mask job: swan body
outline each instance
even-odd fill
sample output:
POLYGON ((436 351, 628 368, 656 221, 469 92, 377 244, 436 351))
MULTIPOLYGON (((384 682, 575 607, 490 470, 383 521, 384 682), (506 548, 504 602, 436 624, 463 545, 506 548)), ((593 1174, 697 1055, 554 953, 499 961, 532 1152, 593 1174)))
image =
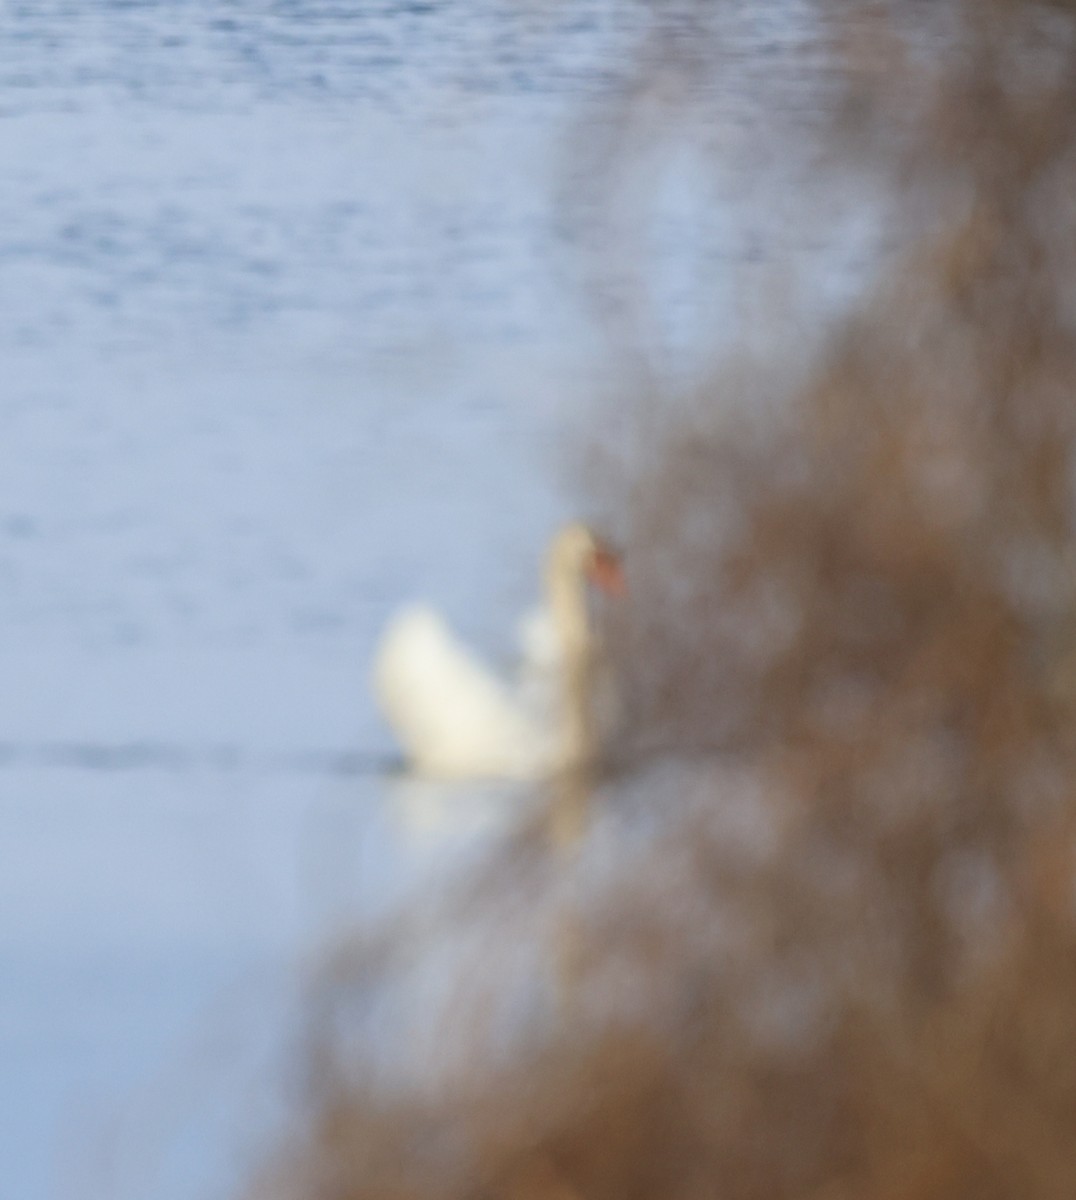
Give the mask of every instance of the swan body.
POLYGON ((616 591, 619 564, 587 527, 573 523, 561 530, 552 542, 546 564, 546 605, 523 619, 520 629, 522 664, 518 680, 511 684, 495 675, 449 629, 438 613, 427 605, 410 605, 393 616, 374 658, 373 685, 380 708, 407 753, 415 774, 442 780, 490 779, 537 780, 584 761, 592 751, 593 734, 588 705, 594 647, 588 613, 588 584, 616 591))
POLYGON ((421 775, 448 780, 478 778, 535 779, 552 769, 555 739, 537 698, 527 697, 525 688, 513 689, 494 675, 449 629, 440 615, 427 605, 410 605, 395 615, 384 635, 375 661, 374 684, 380 707, 408 753, 414 770, 421 775))

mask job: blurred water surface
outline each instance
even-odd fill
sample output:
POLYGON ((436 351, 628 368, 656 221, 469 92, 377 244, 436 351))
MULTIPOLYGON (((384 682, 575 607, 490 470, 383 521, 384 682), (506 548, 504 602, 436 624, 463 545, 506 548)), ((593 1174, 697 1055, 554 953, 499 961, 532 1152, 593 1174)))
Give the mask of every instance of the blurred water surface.
MULTIPOLYGON (((168 1098, 214 1002, 230 995, 245 1027, 269 1019, 296 955, 335 922, 384 907, 430 860, 408 840, 375 770, 391 746, 366 693, 366 661, 385 614, 403 597, 428 596, 484 651, 506 655, 513 617, 534 595, 534 560, 564 508, 553 467, 559 428, 600 378, 601 344, 570 281, 571 254, 555 203, 565 132, 581 109, 626 74, 645 9, 615 0, 334 3, 239 0, 7 0, 0 18, 0 680, 0 1149, 6 1194, 30 1200, 95 1184, 70 1155, 119 1113, 160 1103, 163 1138, 209 1101, 170 1111, 168 1098)), ((193 1130, 167 1173, 150 1170, 136 1188, 141 1197, 227 1193, 234 1166, 207 1131, 193 1130)), ((669 289, 683 284, 676 245, 728 240, 710 191, 695 210, 672 188, 670 228, 669 289)), ((782 22, 760 14, 747 34, 766 47, 782 22)), ((740 251, 760 241, 753 225, 739 229, 740 251)))
POLYGON ((0 656, 0 1145, 5 1193, 27 1200, 58 1194, 216 1195, 233 1186, 243 1070, 276 1029, 293 962, 345 917, 382 910, 424 863, 372 769, 391 746, 366 696, 366 660, 383 617, 402 597, 427 594, 488 651, 507 650, 511 617, 533 594, 532 561, 560 510, 547 462, 558 418, 584 373, 590 348, 563 303, 548 185, 560 130, 576 94, 603 87, 603 64, 631 34, 632 10, 613 4, 532 7, 485 3, 10 2, 3 5, 0 57, 0 656))

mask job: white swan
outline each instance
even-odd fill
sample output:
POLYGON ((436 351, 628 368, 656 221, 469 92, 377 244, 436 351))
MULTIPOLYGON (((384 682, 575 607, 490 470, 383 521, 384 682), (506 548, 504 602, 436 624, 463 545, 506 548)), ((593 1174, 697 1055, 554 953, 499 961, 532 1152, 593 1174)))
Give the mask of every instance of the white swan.
POLYGON ((426 605, 408 606, 392 619, 377 650, 373 673, 374 690, 382 712, 407 753, 413 772, 424 777, 446 780, 483 779, 536 780, 588 761, 595 751, 591 697, 595 655, 589 615, 588 583, 614 594, 623 586, 619 560, 586 526, 576 523, 566 526, 553 538, 545 565, 546 607, 525 620, 522 630, 524 664, 519 681, 513 686, 498 678, 455 637, 438 614, 426 605))

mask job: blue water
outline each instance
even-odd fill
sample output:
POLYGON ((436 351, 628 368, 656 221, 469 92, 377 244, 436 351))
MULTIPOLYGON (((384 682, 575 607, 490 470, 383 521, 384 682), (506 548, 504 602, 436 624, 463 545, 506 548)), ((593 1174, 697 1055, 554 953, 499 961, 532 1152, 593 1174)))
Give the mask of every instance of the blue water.
MULTIPOLYGON (((186 1197, 228 1195, 243 1167, 231 1154, 248 1131, 239 1098, 283 1028, 280 1013, 311 949, 345 923, 381 912, 437 858, 393 804, 378 768, 393 746, 366 692, 366 664, 384 618, 402 598, 432 599, 481 650, 503 658, 511 644, 513 615, 534 597, 537 553, 551 528, 574 507, 559 463, 582 411, 616 379, 617 334, 599 320, 584 283, 594 270, 564 218, 565 181, 589 168, 564 153, 586 123, 608 137, 611 99, 633 68, 646 10, 614 0, 543 4, 477 0, 372 3, 199 0, 9 0, 0 19, 0 847, 0 1144, 4 1196, 186 1197)), ((708 137, 741 153, 750 139, 737 118, 718 128, 702 118, 644 168, 659 177, 664 219, 648 231, 656 303, 618 331, 704 368, 744 270, 766 268, 767 231, 791 245, 789 193, 760 207, 692 156, 708 137)), ((635 245, 641 208, 630 181, 600 246, 635 245)), ((863 240, 834 210, 835 241, 863 240)))
POLYGON ((534 594, 534 557, 564 507, 552 466, 562 414, 583 391, 594 350, 564 289, 549 181, 556 145, 578 95, 604 87, 609 49, 632 34, 617 5, 588 5, 588 12, 486 3, 36 2, 4 5, 0 59, 0 571, 0 1146, 5 1196, 203 1196, 228 1194, 243 1169, 235 1154, 259 1122, 244 1118, 286 1024, 281 1013, 317 946, 345 922, 381 912, 431 858, 376 774, 391 743, 368 701, 365 662, 391 606, 419 593, 438 603, 487 651, 506 651, 513 616, 534 594))

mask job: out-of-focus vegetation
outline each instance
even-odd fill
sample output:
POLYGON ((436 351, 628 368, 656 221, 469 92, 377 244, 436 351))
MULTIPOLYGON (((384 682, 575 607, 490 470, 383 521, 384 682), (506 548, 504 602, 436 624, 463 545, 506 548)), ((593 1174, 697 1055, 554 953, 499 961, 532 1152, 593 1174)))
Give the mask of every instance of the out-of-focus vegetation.
MULTIPOLYGON (((773 135, 811 137, 816 170, 871 172, 884 183, 892 222, 872 281, 851 313, 804 341, 806 360, 790 363, 786 347, 736 354, 671 401, 654 374, 595 439, 593 501, 625 544, 631 597, 607 634, 625 710, 599 803, 625 825, 650 822, 651 834, 624 847, 612 836, 568 865, 550 859, 537 828, 519 835, 436 915, 409 915, 380 939, 350 950, 314 990, 307 1116, 253 1194, 330 1200, 506 1197, 521 1200, 721 1197, 730 1200, 1035 1200, 1076 1196, 1076 558, 1072 546, 1076 368, 1073 237, 1076 189, 1076 5, 1039 0, 893 0, 870 4, 819 0, 814 15, 815 106, 773 135), (456 985, 430 1007, 430 1072, 416 1084, 356 1063, 355 1023, 376 1043, 375 995, 461 931, 470 941, 456 985), (537 979, 567 905, 573 912, 573 990, 523 1020, 520 978, 537 979)), ((638 65, 640 91, 657 76, 700 88, 723 70, 721 37, 683 32, 744 5, 653 6, 653 39, 638 65)), ((607 187, 630 137, 604 161, 595 188, 607 187)), ((759 110, 774 112, 759 82, 759 110)))

